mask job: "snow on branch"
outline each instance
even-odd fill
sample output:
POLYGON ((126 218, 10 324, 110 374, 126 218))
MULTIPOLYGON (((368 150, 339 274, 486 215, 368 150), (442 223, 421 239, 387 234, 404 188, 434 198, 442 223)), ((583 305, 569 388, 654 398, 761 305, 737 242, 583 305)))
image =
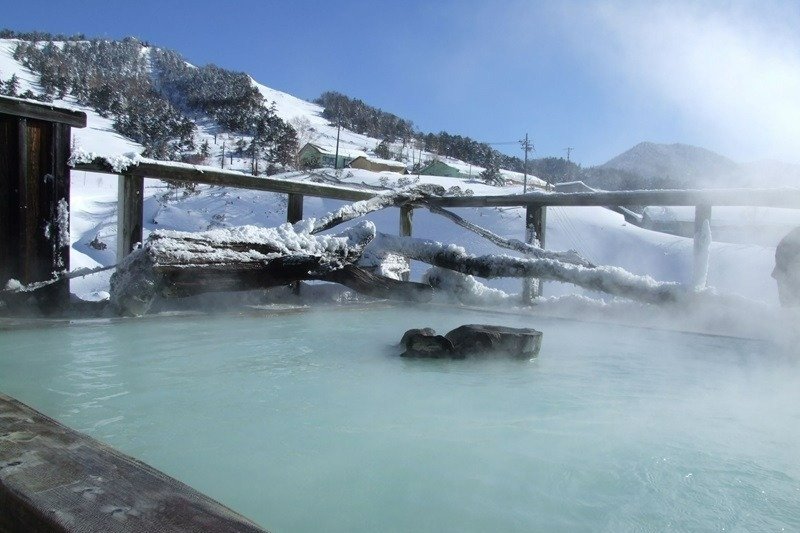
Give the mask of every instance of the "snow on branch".
POLYGON ((422 199, 421 203, 427 207, 431 212, 440 215, 473 232, 495 244, 500 247, 516 251, 540 259, 551 259, 560 261, 565 263, 574 264, 586 267, 594 267, 594 265, 586 259, 581 256, 577 251, 571 250, 564 252, 552 251, 546 250, 540 247, 525 243, 516 239, 506 239, 482 227, 476 225, 470 222, 450 211, 434 205, 430 205, 422 199))
POLYGON ((395 191, 391 191, 376 195, 372 198, 346 205, 318 220, 312 218, 297 222, 298 228, 308 229, 311 234, 316 234, 363 215, 386 208, 411 203, 432 195, 444 195, 444 188, 440 186, 425 184, 395 191))
POLYGON ((659 282, 648 276, 635 275, 621 268, 612 266, 592 267, 564 263, 555 259, 541 258, 518 258, 505 255, 493 255, 477 256, 468 254, 462 247, 408 237, 400 237, 379 233, 374 245, 382 250, 399 254, 409 258, 462 273, 485 278, 508 277, 531 277, 574 284, 592 290, 649 303, 675 302, 690 294, 686 287, 677 282, 659 282))

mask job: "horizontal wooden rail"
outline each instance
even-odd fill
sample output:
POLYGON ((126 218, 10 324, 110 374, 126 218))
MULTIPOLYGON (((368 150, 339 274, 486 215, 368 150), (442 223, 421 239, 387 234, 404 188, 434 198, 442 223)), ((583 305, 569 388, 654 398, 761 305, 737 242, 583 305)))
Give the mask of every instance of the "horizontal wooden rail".
POLYGON ((0 114, 4 114, 56 123, 65 124, 75 127, 84 128, 87 123, 87 118, 85 113, 64 108, 41 102, 33 102, 22 99, 7 97, 0 97, 0 114))
POLYGON ((145 162, 130 166, 121 171, 115 170, 109 165, 97 162, 79 163, 74 166, 75 170, 115 174, 123 174, 127 176, 189 182, 230 187, 335 199, 353 201, 368 199, 374 196, 375 192, 337 186, 254 176, 234 171, 187 165, 183 166, 145 162))
POLYGON ((519 195, 489 196, 466 196, 433 198, 430 202, 442 207, 504 207, 534 205, 549 206, 617 206, 624 205, 647 206, 691 206, 702 205, 725 206, 753 206, 795 208, 800 208, 800 188, 781 188, 779 189, 722 189, 694 190, 647 190, 552 193, 537 192, 519 195))
MULTIPOLYGON (((431 203, 443 207, 478 207, 547 206, 617 206, 621 205, 658 206, 694 206, 701 205, 724 206, 762 206, 767 207, 800 208, 800 188, 777 188, 773 189, 731 189, 645 190, 552 193, 540 192, 513 195, 463 196, 432 198, 431 203)), ((128 167, 121 172, 113 169, 110 165, 96 161, 92 163, 79 163, 73 168, 80 170, 215 185, 351 201, 357 201, 374 197, 375 192, 354 188, 255 176, 239 172, 198 166, 146 161, 128 167)))

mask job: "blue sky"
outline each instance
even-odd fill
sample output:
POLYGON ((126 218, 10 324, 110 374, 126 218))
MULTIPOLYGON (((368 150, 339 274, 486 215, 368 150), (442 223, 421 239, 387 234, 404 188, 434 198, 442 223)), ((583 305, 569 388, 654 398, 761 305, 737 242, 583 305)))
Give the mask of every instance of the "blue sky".
MULTIPOLYGON (((264 84, 310 100, 326 90, 336 90, 411 120, 423 131, 445 130, 488 142, 516 141, 528 132, 536 145, 536 156, 565 156, 565 147, 573 147, 572 158, 585 165, 599 164, 642 141, 690 143, 712 149, 738 161, 772 158, 800 164, 800 2, 541 2, 516 0, 472 1, 250 1, 246 2, 166 1, 88 1, 58 2, 29 0, 4 6, 1 27, 116 38, 132 35, 157 45, 175 49, 195 64, 215 63, 226 68, 246 71, 264 84)), ((497 146, 510 153, 520 153, 515 146, 497 146)))

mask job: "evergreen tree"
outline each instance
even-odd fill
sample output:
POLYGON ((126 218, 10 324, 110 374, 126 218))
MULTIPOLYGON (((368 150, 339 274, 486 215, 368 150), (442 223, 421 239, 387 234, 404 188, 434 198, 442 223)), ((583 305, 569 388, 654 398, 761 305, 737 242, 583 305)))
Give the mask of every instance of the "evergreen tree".
POLYGON ((486 162, 486 166, 484 171, 480 173, 479 177, 488 184, 492 185, 501 186, 505 183, 505 181, 501 174, 492 150, 487 154, 486 162))
POLYGON ((374 150, 375 155, 380 158, 389 160, 392 156, 389 146, 388 142, 384 139, 378 144, 374 150))
POLYGON ((2 86, 2 94, 13 97, 17 96, 19 87, 19 80, 15 72, 2 86))

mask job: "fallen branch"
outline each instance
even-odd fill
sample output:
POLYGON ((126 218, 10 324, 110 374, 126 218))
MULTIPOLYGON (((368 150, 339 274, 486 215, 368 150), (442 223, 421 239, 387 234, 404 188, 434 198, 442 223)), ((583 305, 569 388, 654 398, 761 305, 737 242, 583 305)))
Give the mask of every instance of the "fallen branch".
POLYGON ((434 185, 422 185, 376 195, 372 198, 346 205, 318 220, 310 219, 298 222, 299 227, 311 227, 310 234, 316 234, 369 213, 389 207, 397 206, 416 201, 431 195, 441 195, 445 192, 442 187, 434 185))
POLYGON ((570 250, 566 252, 550 251, 537 246, 525 243, 516 239, 506 239, 486 229, 472 223, 450 211, 428 203, 424 199, 420 202, 431 212, 442 216, 490 241, 500 247, 516 251, 540 259, 552 259, 566 263, 578 265, 586 267, 594 267, 594 265, 574 250, 570 250))
POLYGON ((572 264, 566 264, 554 259, 538 258, 519 258, 503 255, 476 256, 469 254, 461 247, 408 237, 400 237, 379 233, 374 245, 384 251, 395 253, 436 266, 475 276, 486 278, 509 277, 531 277, 574 284, 592 290, 649 303, 662 303, 678 301, 689 294, 685 286, 675 282, 658 282, 647 276, 638 276, 618 267, 588 267, 572 264))
POLYGON ((330 272, 320 279, 337 283, 344 285, 362 294, 378 298, 396 300, 418 302, 429 302, 432 298, 434 290, 429 284, 401 281, 376 275, 353 265, 349 265, 340 269, 330 272))
POLYGON ((8 280, 4 288, 0 290, 0 294, 8 294, 31 293, 58 282, 82 277, 116 268, 117 265, 103 266, 93 268, 84 267, 68 272, 65 271, 54 273, 54 277, 48 280, 25 284, 13 279, 8 280))

